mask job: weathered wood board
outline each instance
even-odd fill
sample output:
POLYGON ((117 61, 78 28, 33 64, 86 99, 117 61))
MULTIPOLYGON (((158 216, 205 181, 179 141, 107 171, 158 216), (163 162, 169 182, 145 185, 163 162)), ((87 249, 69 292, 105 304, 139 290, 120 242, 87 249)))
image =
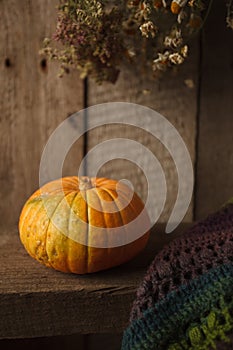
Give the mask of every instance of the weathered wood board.
MULTIPOLYGON (((178 73, 168 73, 165 79, 155 81, 149 76, 142 77, 129 71, 122 72, 116 85, 107 85, 97 86, 90 81, 88 87, 88 106, 106 102, 130 102, 143 105, 152 108, 161 114, 171 122, 178 131, 184 140, 190 153, 194 165, 195 161, 195 148, 196 126, 197 102, 199 58, 198 43, 198 39, 193 41, 192 55, 186 65, 184 65, 178 73), (194 86, 192 89, 188 88, 184 81, 188 79, 193 80, 194 86)), ((176 199, 178 187, 178 182, 176 168, 172 157, 165 147, 155 138, 148 133, 134 127, 122 125, 115 126, 108 125, 91 130, 88 136, 88 150, 108 139, 119 138, 119 137, 134 140, 145 146, 147 149, 151 150, 162 166, 167 182, 167 195, 165 207, 159 220, 163 222, 167 221, 170 215, 176 199)), ((107 163, 100 169, 99 174, 120 179, 127 179, 132 182, 135 189, 145 201, 147 197, 147 183, 145 175, 137 166, 124 160, 117 160, 107 163)), ((192 221, 193 204, 191 203, 184 221, 192 221)), ((107 150, 110 155, 115 152, 114 145, 107 150)), ((158 199, 155 195, 154 202, 155 209, 158 199)), ((165 136, 169 141, 169 135, 165 136)), ((147 122, 145 117, 145 127, 147 122)), ((186 175, 188 180, 189 174, 186 175)))
POLYGON ((33 350, 40 350, 42 349, 47 350, 51 349, 56 348, 56 350, 62 350, 66 349, 73 350, 86 350, 85 340, 83 335, 71 335, 67 336, 43 337, 36 338, 18 339, 0 339, 0 347, 5 350, 31 350, 33 347, 33 350))
POLYGON ((197 177, 195 213, 196 219, 203 217, 212 211, 216 210, 228 200, 233 194, 233 119, 233 31, 226 27, 225 19, 226 11, 224 1, 220 5, 218 1, 213 1, 212 9, 206 24, 203 30, 202 41, 201 85, 200 89, 198 133, 197 156, 197 177))
POLYGON ((131 306, 137 289, 150 263, 158 251, 168 242, 181 234, 187 226, 181 225, 174 233, 169 235, 164 233, 164 226, 155 226, 146 249, 137 257, 131 261, 121 266, 94 274, 80 276, 72 274, 65 274, 46 267, 31 258, 24 249, 18 238, 17 230, 11 231, 1 231, 0 260, 0 338, 30 338, 34 337, 76 334, 107 333, 120 333, 127 326, 131 306))
MULTIPOLYGON (((69 115, 83 108, 83 83, 78 77, 78 72, 72 73, 72 79, 69 75, 62 79, 58 78, 58 66, 47 62, 38 54, 42 46, 44 37, 51 35, 55 28, 56 12, 55 8, 57 1, 42 0, 38 1, 14 0, 2 0, 0 4, 1 19, 0 24, 0 122, 0 222, 3 227, 17 223, 20 210, 27 197, 38 188, 40 157, 48 138, 56 127, 69 115)), ((79 140, 68 156, 69 162, 65 162, 64 169, 65 174, 77 172, 77 168, 83 153, 83 140, 79 140)))

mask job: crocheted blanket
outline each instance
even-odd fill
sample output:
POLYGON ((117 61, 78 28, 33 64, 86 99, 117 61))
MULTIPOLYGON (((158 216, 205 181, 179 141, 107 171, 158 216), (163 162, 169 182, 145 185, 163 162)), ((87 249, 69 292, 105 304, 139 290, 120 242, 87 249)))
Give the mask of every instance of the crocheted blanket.
POLYGON ((139 289, 131 312, 130 323, 123 335, 122 350, 165 349, 170 350, 176 350, 191 349, 195 350, 218 349, 233 349, 233 204, 229 204, 218 212, 211 215, 191 228, 180 238, 173 241, 162 250, 154 259, 139 289))

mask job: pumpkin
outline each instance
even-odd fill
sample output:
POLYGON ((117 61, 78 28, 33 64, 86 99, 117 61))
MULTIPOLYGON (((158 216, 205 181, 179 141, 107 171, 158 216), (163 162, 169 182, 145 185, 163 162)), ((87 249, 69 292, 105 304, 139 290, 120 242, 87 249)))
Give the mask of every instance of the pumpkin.
POLYGON ((47 266, 63 272, 68 272, 80 274, 90 273, 110 268, 128 261, 138 254, 145 246, 149 238, 150 220, 143 203, 136 193, 123 182, 104 178, 74 177, 64 177, 64 178, 50 182, 39 189, 28 199, 23 208, 20 217, 19 224, 20 240, 29 254, 38 261, 47 266))

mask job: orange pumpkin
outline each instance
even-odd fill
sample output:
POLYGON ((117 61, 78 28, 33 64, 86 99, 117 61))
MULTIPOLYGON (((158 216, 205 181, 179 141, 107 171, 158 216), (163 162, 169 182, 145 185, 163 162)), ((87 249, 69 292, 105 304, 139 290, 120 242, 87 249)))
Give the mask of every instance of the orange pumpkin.
POLYGON ((136 193, 123 183, 104 178, 72 177, 67 177, 51 182, 43 186, 32 195, 25 204, 21 213, 19 224, 20 238, 27 252, 34 258, 45 265, 60 271, 81 274, 94 272, 113 267, 128 261, 138 254, 146 245, 149 235, 150 221, 143 203, 136 193))

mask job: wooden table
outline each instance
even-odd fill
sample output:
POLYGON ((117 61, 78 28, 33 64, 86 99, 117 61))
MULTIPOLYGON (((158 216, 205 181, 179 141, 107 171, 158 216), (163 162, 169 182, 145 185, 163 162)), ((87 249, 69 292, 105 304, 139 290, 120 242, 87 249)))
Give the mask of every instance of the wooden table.
POLYGON ((183 232, 187 225, 183 224, 173 234, 165 234, 163 224, 154 228, 147 247, 140 255, 130 262, 119 267, 98 273, 82 276, 61 273, 41 265, 27 254, 20 242, 17 229, 9 230, 2 230, 0 237, 0 338, 24 338, 81 333, 85 334, 92 333, 114 333, 121 332, 127 324, 132 301, 135 296, 135 292, 143 277, 149 264, 163 245, 183 232))

